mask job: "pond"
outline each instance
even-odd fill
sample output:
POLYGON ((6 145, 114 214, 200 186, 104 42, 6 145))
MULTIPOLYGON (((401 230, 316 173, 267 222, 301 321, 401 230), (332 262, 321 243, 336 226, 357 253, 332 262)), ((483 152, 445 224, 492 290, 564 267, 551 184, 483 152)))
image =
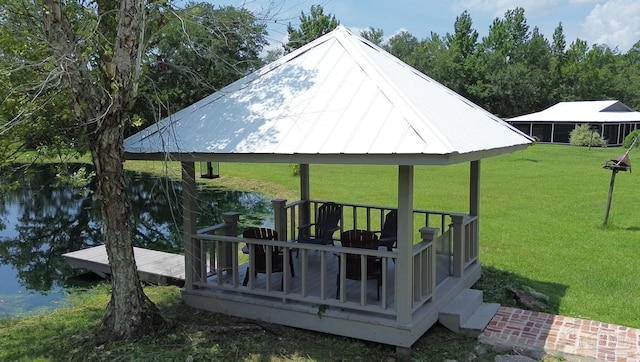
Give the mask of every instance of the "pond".
MULTIPOLYGON (((72 173, 84 165, 63 165, 39 165, 9 173, 1 181, 4 186, 20 179, 19 186, 0 195, 0 317, 16 315, 55 308, 65 301, 68 289, 83 282, 77 277, 78 271, 65 264, 62 254, 103 243, 99 205, 92 191, 95 185, 73 185, 59 182, 56 177, 59 167, 68 167, 72 173)), ((132 210, 132 234, 135 246, 177 253, 181 253, 183 249, 181 236, 182 218, 180 202, 182 186, 180 182, 139 172, 129 172, 125 174, 132 210)), ((222 212, 236 211, 241 214, 240 225, 269 226, 273 224, 270 200, 259 194, 227 190, 199 184, 197 197, 199 205, 198 227, 222 223, 222 212)))

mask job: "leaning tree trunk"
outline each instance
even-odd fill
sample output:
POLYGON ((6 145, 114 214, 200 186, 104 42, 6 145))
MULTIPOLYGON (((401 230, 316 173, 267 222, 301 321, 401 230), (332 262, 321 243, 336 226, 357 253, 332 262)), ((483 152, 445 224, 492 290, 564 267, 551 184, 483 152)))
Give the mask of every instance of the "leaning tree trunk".
POLYGON ((58 0, 45 0, 49 12, 44 12, 44 33, 51 46, 51 52, 56 58, 61 70, 63 84, 68 88, 72 104, 85 128, 97 179, 97 195, 101 204, 105 247, 107 251, 111 272, 112 295, 103 317, 102 330, 107 336, 120 339, 136 338, 152 330, 164 321, 155 306, 143 292, 137 273, 132 244, 129 200, 125 190, 123 145, 126 120, 125 116, 135 101, 139 73, 135 65, 138 60, 141 41, 140 17, 144 8, 142 0, 98 0, 96 10, 100 20, 96 29, 100 35, 76 34, 71 21, 76 14, 66 14, 65 2, 58 0), (88 39, 98 42, 91 50, 98 52, 89 56, 76 49, 88 39), (94 61, 98 69, 86 65, 94 61))
POLYGON ((104 119, 102 129, 91 146, 91 150, 97 181, 97 187, 101 205, 105 246, 110 264, 112 289, 111 299, 104 314, 102 328, 106 334, 110 334, 115 338, 134 338, 145 334, 157 327, 162 320, 155 306, 143 292, 138 276, 134 257, 131 233, 130 204, 125 188, 123 142, 123 133, 120 120, 116 115, 112 115, 111 119, 104 119))

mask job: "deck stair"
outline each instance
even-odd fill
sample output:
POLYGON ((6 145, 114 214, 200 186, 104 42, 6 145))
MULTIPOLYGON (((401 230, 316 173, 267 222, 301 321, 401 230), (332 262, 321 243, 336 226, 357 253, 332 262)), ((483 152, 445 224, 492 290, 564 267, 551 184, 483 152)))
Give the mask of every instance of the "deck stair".
POLYGON ((453 332, 475 337, 479 335, 485 328, 496 313, 500 305, 496 303, 483 303, 483 291, 472 289, 463 289, 439 314, 439 322, 453 332))

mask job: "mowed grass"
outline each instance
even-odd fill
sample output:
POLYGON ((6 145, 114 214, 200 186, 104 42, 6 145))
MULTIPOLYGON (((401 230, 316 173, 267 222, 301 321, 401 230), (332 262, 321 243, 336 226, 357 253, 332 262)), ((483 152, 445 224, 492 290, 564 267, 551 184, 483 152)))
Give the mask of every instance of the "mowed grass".
MULTIPOLYGON (((603 225, 606 204, 612 172, 602 167, 603 162, 626 151, 622 148, 583 148, 560 145, 538 145, 511 154, 481 160, 481 261, 493 271, 512 274, 557 301, 552 311, 566 315, 582 317, 640 328, 640 276, 640 175, 636 172, 621 172, 617 174, 608 225, 603 225)), ((397 166, 327 165, 311 165, 311 197, 316 199, 385 206, 397 206, 397 166)), ((415 168, 414 207, 422 209, 468 212, 469 164, 449 166, 419 166, 415 168)), ((271 197, 297 199, 299 179, 293 175, 289 164, 232 164, 222 163, 220 179, 203 181, 226 187, 261 192, 271 197)), ((126 167, 157 172, 160 168, 169 176, 179 177, 178 163, 166 165, 153 162, 128 161, 126 167)), ((633 165, 640 152, 635 148, 630 154, 633 165)))
MULTIPOLYGON (((28 316, 18 319, 0 319, 0 361, 275 361, 383 361, 388 362, 402 360, 425 361, 438 361, 448 359, 466 360, 472 355, 476 361, 493 361, 497 352, 485 351, 480 355, 476 349, 478 343, 475 339, 453 334, 438 324, 430 330, 413 346, 411 357, 398 358, 392 346, 373 343, 227 316, 193 309, 182 304, 179 289, 175 287, 146 287, 144 291, 157 306, 168 323, 166 327, 136 341, 106 341, 96 333, 102 315, 110 296, 109 285, 104 284, 72 296, 72 306, 41 315, 28 316)), ((557 361, 553 357, 546 361, 557 361)))

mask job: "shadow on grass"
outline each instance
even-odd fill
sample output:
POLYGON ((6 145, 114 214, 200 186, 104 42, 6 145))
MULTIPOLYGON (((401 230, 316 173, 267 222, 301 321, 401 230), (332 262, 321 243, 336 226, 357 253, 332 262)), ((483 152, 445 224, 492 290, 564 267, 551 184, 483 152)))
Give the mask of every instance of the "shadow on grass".
POLYGON ((539 311, 554 314, 558 314, 560 302, 566 293, 568 286, 556 283, 538 281, 526 278, 514 273, 502 270, 489 266, 483 266, 481 279, 472 288, 483 290, 485 302, 497 303, 506 306, 539 311), (525 296, 519 295, 514 291, 520 291, 524 292, 525 296))
POLYGON ((540 162, 539 160, 525 157, 526 158, 517 158, 510 161, 513 162, 520 162, 524 161, 533 163, 537 163, 540 162))

